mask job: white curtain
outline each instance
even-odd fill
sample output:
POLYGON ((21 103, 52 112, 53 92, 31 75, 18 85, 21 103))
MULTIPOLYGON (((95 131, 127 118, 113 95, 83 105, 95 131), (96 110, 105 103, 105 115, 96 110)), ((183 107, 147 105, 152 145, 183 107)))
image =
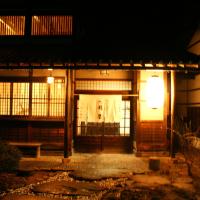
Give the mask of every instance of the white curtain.
POLYGON ((79 111, 82 116, 82 120, 86 122, 120 122, 120 118, 121 114, 120 112, 121 110, 122 96, 120 95, 80 95, 79 98, 79 111))

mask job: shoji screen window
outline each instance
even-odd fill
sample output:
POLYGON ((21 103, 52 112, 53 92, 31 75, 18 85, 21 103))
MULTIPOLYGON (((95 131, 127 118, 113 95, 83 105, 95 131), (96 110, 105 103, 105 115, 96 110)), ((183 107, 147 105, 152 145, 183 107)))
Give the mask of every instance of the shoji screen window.
POLYGON ((65 108, 65 86, 64 79, 57 79, 55 78, 54 82, 50 84, 42 82, 34 83, 33 82, 32 93, 32 116, 35 117, 51 117, 55 118, 64 116, 65 108))
POLYGON ((48 84, 46 83, 33 83, 32 96, 32 116, 48 116, 48 84))
POLYGON ((10 115, 10 90, 11 84, 6 82, 1 82, 0 85, 0 92, 1 90, 0 95, 0 115, 10 115))
POLYGON ((29 115, 29 83, 20 83, 17 82, 13 83, 13 94, 12 111, 12 115, 29 115))
POLYGON ((50 94, 49 111, 50 111, 49 114, 51 117, 59 117, 64 116, 65 106, 65 84, 63 79, 55 79, 54 83, 52 84, 50 84, 50 94))

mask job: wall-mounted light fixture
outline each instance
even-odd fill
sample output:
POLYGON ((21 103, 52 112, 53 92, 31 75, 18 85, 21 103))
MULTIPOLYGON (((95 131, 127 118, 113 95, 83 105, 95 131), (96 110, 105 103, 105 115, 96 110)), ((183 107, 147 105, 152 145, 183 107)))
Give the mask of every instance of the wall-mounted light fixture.
POLYGON ((153 109, 157 109, 163 106, 164 102, 164 80, 160 77, 157 75, 153 75, 147 79, 147 97, 147 103, 148 107, 152 108, 153 109))
POLYGON ((50 76, 48 77, 47 78, 47 82, 48 84, 52 84, 54 81, 54 77, 50 76))
POLYGON ((100 70, 100 75, 104 77, 110 76, 109 75, 109 71, 107 70, 100 70))
POLYGON ((52 84, 54 81, 54 77, 52 75, 52 70, 54 69, 48 69, 50 72, 50 76, 47 77, 47 82, 48 84, 52 84))

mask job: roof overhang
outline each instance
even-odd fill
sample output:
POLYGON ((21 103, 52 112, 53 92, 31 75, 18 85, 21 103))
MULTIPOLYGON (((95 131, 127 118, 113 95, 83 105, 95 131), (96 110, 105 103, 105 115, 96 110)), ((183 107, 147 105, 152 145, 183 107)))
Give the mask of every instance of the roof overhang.
POLYGON ((188 52, 192 53, 198 56, 200 55, 200 27, 199 25, 198 29, 197 29, 192 37, 192 38, 187 48, 188 52))
POLYGON ((136 62, 131 61, 129 62, 111 62, 113 61, 105 62, 74 62, 68 61, 70 62, 60 63, 51 63, 45 62, 46 63, 41 62, 27 63, 20 62, 22 63, 0 63, 0 69, 50 69, 48 68, 55 69, 69 69, 73 70, 82 69, 111 69, 132 70, 168 70, 187 71, 200 72, 200 64, 198 63, 154 63, 148 62, 150 63, 136 62))

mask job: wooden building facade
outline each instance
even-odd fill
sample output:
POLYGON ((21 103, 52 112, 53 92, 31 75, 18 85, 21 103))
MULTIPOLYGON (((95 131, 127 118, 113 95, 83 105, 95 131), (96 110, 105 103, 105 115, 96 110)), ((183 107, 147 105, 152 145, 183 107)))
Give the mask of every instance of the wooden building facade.
POLYGON ((64 157, 72 156, 72 152, 88 152, 129 153, 155 152, 159 151, 164 152, 170 151, 170 140, 168 136, 173 133, 174 101, 174 71, 199 71, 199 64, 188 62, 183 63, 167 61, 163 62, 143 62, 135 60, 123 61, 96 61, 86 60, 79 60, 78 55, 69 53, 74 44, 74 37, 76 29, 74 25, 75 20, 73 16, 51 11, 44 13, 33 10, 31 12, 18 11, 13 15, 4 12, 0 17, 0 34, 1 38, 0 73, 0 139, 6 141, 41 142, 43 151, 47 154, 51 150, 64 152, 64 157), (62 49, 62 59, 60 59, 60 51, 56 53, 58 49, 62 49), (53 55, 50 49, 54 49, 53 55), (19 47, 24 49, 20 51, 19 47), (8 43, 11 47, 7 47, 8 43))

